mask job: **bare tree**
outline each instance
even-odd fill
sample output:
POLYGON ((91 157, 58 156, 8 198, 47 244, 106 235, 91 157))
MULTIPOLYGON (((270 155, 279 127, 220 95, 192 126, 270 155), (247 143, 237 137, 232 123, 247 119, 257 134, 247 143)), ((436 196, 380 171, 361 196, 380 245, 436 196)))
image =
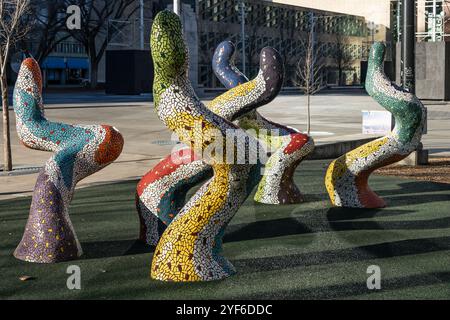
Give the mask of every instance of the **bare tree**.
MULTIPOLYGON (((81 11, 81 30, 68 30, 69 33, 84 46, 90 61, 90 76, 91 88, 96 88, 98 83, 98 67, 108 45, 108 38, 114 34, 117 30, 110 30, 108 35, 108 26, 109 20, 114 20, 123 19, 128 20, 138 10, 139 6, 138 0, 77 0, 81 11)), ((74 4, 72 0, 65 0, 67 6, 74 4)))
POLYGON ((27 15, 29 8, 29 0, 0 0, 0 83, 2 100, 3 122, 4 171, 12 171, 12 161, 10 135, 9 111, 8 92, 7 75, 6 75, 10 52, 16 43, 25 37, 29 29, 30 28, 23 24, 23 18, 27 15))
POLYGON ((31 10, 30 18, 36 22, 33 30, 29 33, 27 41, 37 43, 37 47, 33 52, 35 59, 41 64, 47 57, 51 53, 55 50, 58 44, 70 38, 70 34, 67 32, 66 23, 66 10, 67 6, 64 0, 43 1, 41 0, 31 0, 30 4, 31 10))
POLYGON ((258 38, 258 29, 257 25, 247 24, 246 29, 246 65, 247 63, 246 72, 246 76, 250 79, 255 76, 254 71, 255 73, 255 65, 259 65, 258 38))
POLYGON ((311 96, 323 89, 324 85, 324 79, 323 74, 325 66, 325 60, 323 56, 323 45, 317 44, 317 41, 315 33, 315 25, 316 21, 312 15, 310 22, 310 30, 306 39, 301 40, 301 48, 296 67, 295 75, 293 81, 296 86, 307 96, 307 133, 310 134, 311 128, 311 96))
POLYGON ((338 32, 334 35, 335 39, 335 46, 332 55, 335 61, 338 71, 338 77, 339 85, 345 85, 344 76, 344 71, 346 71, 353 68, 354 58, 347 48, 348 46, 348 42, 344 35, 338 32))

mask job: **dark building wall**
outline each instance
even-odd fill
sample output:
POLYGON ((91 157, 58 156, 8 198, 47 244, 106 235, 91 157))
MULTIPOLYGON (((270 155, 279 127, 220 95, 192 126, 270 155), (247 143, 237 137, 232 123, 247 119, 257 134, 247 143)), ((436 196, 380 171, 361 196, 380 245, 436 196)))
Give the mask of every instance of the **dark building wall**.
POLYGON ((449 84, 450 76, 450 72, 449 68, 450 62, 450 43, 446 42, 422 42, 416 44, 416 93, 418 97, 425 99, 450 100, 450 88, 449 84))
POLYGON ((143 93, 148 93, 152 92, 153 80, 153 64, 150 51, 146 50, 108 50, 106 53, 106 85, 105 89, 107 94, 136 95, 143 93))
MULTIPOLYGON (((416 45, 416 94, 420 99, 443 100, 450 100, 450 42, 418 42, 416 45)), ((401 42, 397 46, 396 80, 399 85, 400 83, 400 48, 401 42)))

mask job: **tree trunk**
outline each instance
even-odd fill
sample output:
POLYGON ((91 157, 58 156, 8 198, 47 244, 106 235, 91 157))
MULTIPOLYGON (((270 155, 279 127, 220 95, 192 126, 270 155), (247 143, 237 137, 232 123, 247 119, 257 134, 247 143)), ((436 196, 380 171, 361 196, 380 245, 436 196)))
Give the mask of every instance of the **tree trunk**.
POLYGON ((94 61, 91 60, 91 66, 90 70, 91 74, 90 75, 90 88, 92 89, 96 89, 98 84, 98 63, 94 61))
POLYGON ((0 78, 2 102, 3 116, 3 141, 4 163, 4 171, 12 171, 12 158, 11 151, 10 132, 9 113, 8 92, 8 88, 7 84, 6 73, 0 78))
POLYGON ((310 94, 308 94, 307 97, 307 134, 310 135, 311 127, 311 121, 310 104, 310 94))

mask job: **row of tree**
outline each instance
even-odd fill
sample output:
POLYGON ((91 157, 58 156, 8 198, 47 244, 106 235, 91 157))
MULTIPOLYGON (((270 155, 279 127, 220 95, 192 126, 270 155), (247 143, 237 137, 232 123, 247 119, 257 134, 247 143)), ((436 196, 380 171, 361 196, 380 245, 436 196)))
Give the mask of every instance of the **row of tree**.
MULTIPOLYGON (((7 172, 12 170, 8 105, 8 89, 6 77, 7 68, 12 52, 33 47, 32 54, 40 64, 63 42, 69 39, 75 39, 83 46, 90 60, 90 84, 93 89, 98 85, 98 66, 108 46, 108 40, 120 29, 107 27, 110 20, 127 20, 136 13, 139 8, 139 1, 133 0, 54 0, 50 1, 42 0, 0 0, 0 81, 2 97, 3 124, 4 168, 7 172), (67 23, 69 18, 77 20, 77 28, 69 28, 67 23), (78 6, 74 17, 68 12, 68 8, 74 5, 78 6)), ((310 130, 310 96, 319 91, 324 85, 324 72, 327 64, 321 43, 315 30, 315 26, 317 18, 312 15, 310 21, 309 31, 306 36, 302 34, 300 39, 301 47, 300 54, 292 55, 286 50, 281 50, 286 65, 296 65, 292 80, 307 96, 308 116, 308 134, 310 130)), ((343 72, 353 65, 352 55, 346 50, 346 39, 338 32, 335 36, 335 47, 332 56, 339 72, 339 84, 343 84, 343 72)), ((246 52, 247 60, 251 63, 257 56, 258 20, 246 26, 248 39, 246 52)), ((281 40, 294 40, 300 37, 300 33, 293 29, 287 31, 282 20, 280 30, 281 40)))
POLYGON ((98 85, 98 67, 108 45, 108 40, 118 29, 108 29, 109 20, 128 20, 139 9, 139 2, 135 0, 30 0, 0 0, 0 83, 2 98, 3 122, 4 171, 12 171, 8 101, 7 69, 12 53, 30 49, 30 43, 36 43, 31 52, 40 64, 52 53, 59 44, 71 38, 77 40, 84 48, 90 60, 90 84, 93 89, 98 85), (79 28, 67 28, 67 21, 70 16, 68 8, 74 5, 78 6, 73 19, 78 20, 79 28))

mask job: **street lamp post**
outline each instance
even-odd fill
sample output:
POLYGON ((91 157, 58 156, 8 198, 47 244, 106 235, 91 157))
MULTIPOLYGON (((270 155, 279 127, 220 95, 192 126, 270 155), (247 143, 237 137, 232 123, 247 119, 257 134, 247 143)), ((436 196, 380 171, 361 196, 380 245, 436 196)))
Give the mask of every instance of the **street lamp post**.
POLYGON ((144 50, 144 0, 140 0, 140 50, 144 50))
POLYGON ((375 41, 376 26, 375 22, 371 21, 370 20, 367 24, 367 26, 370 31, 371 39, 371 40, 372 45, 375 41))
MULTIPOLYGON (((415 12, 416 6, 415 0, 402 0, 403 12, 403 19, 402 42, 402 65, 403 77, 402 82, 403 88, 409 91, 410 93, 415 94, 415 45, 416 39, 415 34, 416 16, 415 12)), ((415 162, 420 163, 420 155, 424 156, 423 145, 420 144, 415 154, 415 162)))
POLYGON ((242 66, 243 74, 246 75, 246 51, 245 32, 245 4, 243 0, 241 0, 240 3, 241 26, 241 31, 242 51, 242 66))
POLYGON ((415 0, 403 0, 403 21, 402 44, 403 80, 402 84, 405 89, 412 93, 415 93, 415 0))
POLYGON ((432 7, 433 13, 433 20, 432 37, 432 41, 436 43, 437 37, 437 2, 436 0, 433 0, 433 9, 432 7))
POLYGON ((402 8, 402 4, 400 0, 398 1, 397 2, 397 9, 396 7, 397 13, 397 41, 399 42, 401 41, 402 33, 402 14, 401 12, 402 8))
MULTIPOLYGON (((311 36, 310 40, 311 40, 312 53, 312 57, 311 70, 314 70, 315 66, 314 67, 315 61, 315 48, 316 34, 315 30, 316 18, 314 14, 315 13, 311 11, 310 14, 310 28, 311 36)), ((311 72, 310 74, 310 78, 309 80, 311 84, 314 80, 314 72, 311 72)))

